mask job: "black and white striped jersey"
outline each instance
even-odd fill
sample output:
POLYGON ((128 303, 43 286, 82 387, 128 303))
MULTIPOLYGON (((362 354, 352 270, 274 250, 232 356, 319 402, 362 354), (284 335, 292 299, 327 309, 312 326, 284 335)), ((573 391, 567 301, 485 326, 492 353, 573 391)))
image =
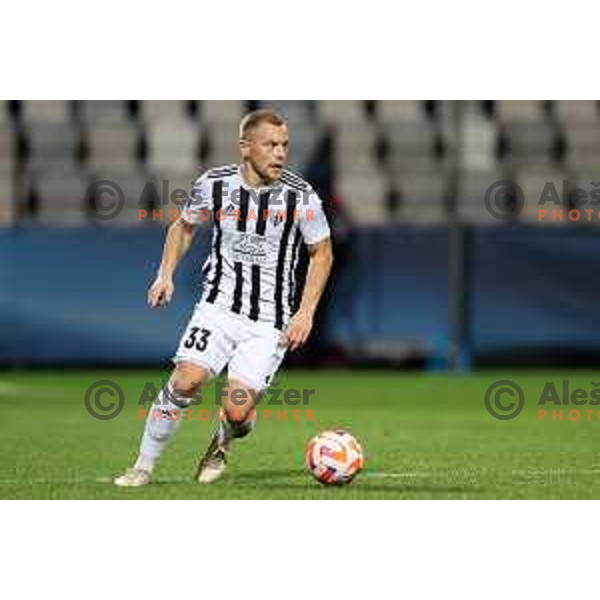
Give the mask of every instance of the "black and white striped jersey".
POLYGON ((307 182, 291 172, 284 170, 279 180, 270 187, 255 189, 244 183, 239 165, 230 165, 209 170, 195 181, 186 207, 182 212, 182 218, 189 223, 196 224, 212 220, 212 249, 203 270, 204 284, 202 300, 246 316, 252 320, 272 323, 277 329, 283 329, 291 316, 296 288, 296 264, 298 259, 300 242, 310 245, 330 237, 330 231, 320 198, 307 182))

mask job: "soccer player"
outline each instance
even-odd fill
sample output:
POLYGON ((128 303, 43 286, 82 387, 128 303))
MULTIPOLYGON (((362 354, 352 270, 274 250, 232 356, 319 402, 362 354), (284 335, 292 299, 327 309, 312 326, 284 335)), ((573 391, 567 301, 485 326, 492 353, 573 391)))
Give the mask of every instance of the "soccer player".
POLYGON ((190 246, 195 226, 212 218, 212 251, 205 265, 203 294, 193 313, 174 359, 175 367, 168 382, 154 402, 161 409, 149 411, 136 462, 127 472, 113 480, 117 486, 132 487, 148 484, 157 461, 182 419, 172 417, 191 403, 195 393, 227 367, 228 380, 223 401, 224 418, 220 419, 196 473, 197 482, 210 483, 219 478, 225 469, 226 455, 233 440, 246 436, 254 427, 253 410, 257 396, 268 386, 288 349, 293 351, 305 343, 311 332, 315 312, 328 278, 333 260, 329 227, 318 196, 307 182, 284 168, 288 158, 288 128, 283 118, 272 110, 257 110, 245 116, 240 125, 241 164, 211 169, 196 180, 181 218, 169 228, 158 274, 148 293, 148 302, 151 307, 165 306, 171 300, 174 290, 173 278, 177 265, 190 246), (301 240, 308 248, 309 262, 304 289, 298 307, 294 307, 296 266, 301 240))

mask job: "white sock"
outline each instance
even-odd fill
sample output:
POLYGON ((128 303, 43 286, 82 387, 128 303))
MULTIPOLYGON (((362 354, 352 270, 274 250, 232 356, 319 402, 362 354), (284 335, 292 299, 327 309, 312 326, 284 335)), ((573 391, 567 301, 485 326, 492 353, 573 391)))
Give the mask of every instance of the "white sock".
POLYGON ((163 388, 150 408, 146 422, 138 456, 134 468, 152 472, 160 456, 168 444, 184 417, 182 413, 184 404, 188 402, 184 399, 180 399, 177 405, 171 399, 172 392, 169 388, 166 394, 163 388))

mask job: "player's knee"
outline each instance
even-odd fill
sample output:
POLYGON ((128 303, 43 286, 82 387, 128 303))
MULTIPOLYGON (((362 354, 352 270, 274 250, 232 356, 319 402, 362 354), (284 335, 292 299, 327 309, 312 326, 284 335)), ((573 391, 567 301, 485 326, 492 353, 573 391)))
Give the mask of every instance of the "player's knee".
POLYGON ((178 365, 171 377, 170 382, 170 387, 178 397, 191 398, 197 390, 201 388, 209 376, 208 372, 203 368, 189 365, 178 365))
POLYGON ((178 397, 189 398, 195 393, 199 386, 199 385, 192 380, 184 377, 173 377, 170 382, 170 387, 174 395, 178 397))

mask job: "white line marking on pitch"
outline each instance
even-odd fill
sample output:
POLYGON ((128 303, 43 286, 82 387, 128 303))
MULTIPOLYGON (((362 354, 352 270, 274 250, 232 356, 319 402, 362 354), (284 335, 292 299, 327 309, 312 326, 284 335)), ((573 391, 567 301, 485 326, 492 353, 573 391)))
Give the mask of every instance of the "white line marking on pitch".
MULTIPOLYGON (((113 477, 89 477, 91 478, 55 479, 38 478, 8 479, 1 479, 0 484, 12 485, 21 484, 19 485, 36 484, 66 484, 75 485, 79 484, 100 483, 104 484, 113 482, 113 477)), ((171 478, 157 478, 152 480, 152 483, 194 483, 194 479, 190 477, 173 477, 171 478)))
POLYGON ((0 382, 0 394, 12 394, 10 395, 22 394, 20 395, 27 394, 28 396, 39 397, 47 397, 47 391, 38 387, 30 386, 25 384, 17 383, 0 382))
MULTIPOLYGON (((151 479, 153 484, 159 483, 157 484, 186 483, 192 484, 196 481, 191 477, 161 477, 151 479)), ((102 477, 100 478, 96 478, 94 481, 98 483, 113 483, 113 477, 102 477)))
MULTIPOLYGON (((387 472, 367 472, 362 474, 362 477, 381 478, 399 478, 449 476, 475 476, 480 475, 485 471, 470 470, 465 472, 459 469, 454 471, 410 472, 399 473, 387 472)), ((596 475, 600 474, 600 469, 596 468, 590 469, 530 469, 510 470, 511 476, 529 476, 533 477, 550 476, 579 475, 596 475)))
POLYGON ((432 472, 395 473, 375 472, 366 472, 361 475, 362 477, 381 478, 391 478, 424 477, 428 477, 436 475, 432 472))

